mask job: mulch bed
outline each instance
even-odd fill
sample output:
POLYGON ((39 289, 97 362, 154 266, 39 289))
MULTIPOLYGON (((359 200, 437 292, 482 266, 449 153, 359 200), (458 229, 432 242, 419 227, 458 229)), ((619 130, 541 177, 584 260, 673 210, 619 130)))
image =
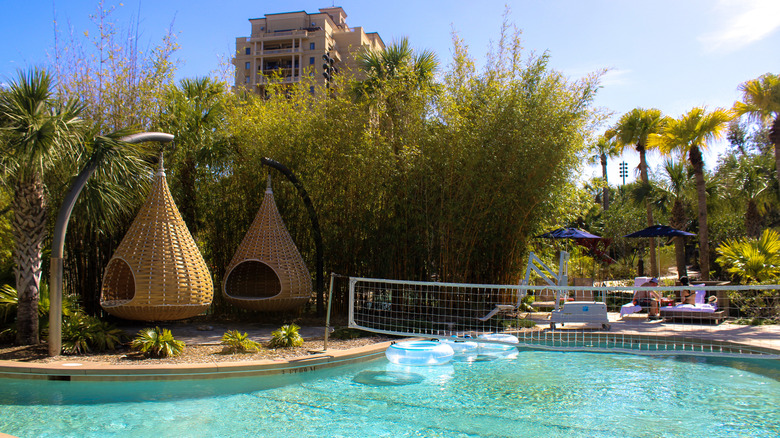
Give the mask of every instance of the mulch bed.
MULTIPOLYGON (((48 356, 48 347, 45 343, 31 346, 22 346, 0 345, 0 360, 15 361, 28 363, 89 362, 108 364, 131 365, 188 364, 225 362, 290 359, 308 356, 322 350, 323 346, 323 340, 312 340, 304 343, 301 347, 281 349, 272 349, 265 346, 258 352, 244 353, 235 353, 225 352, 222 345, 189 345, 185 347, 183 354, 177 357, 160 359, 156 358, 148 358, 141 354, 124 347, 112 352, 93 353, 78 355, 64 355, 52 358, 48 356)), ((354 339, 328 339, 328 350, 345 350, 374 344, 391 340, 390 337, 373 336, 354 339)))

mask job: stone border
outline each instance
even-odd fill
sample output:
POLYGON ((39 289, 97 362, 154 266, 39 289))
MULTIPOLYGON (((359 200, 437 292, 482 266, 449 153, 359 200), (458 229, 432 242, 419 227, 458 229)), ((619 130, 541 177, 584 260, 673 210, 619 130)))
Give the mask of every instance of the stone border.
POLYGON ((346 350, 327 351, 310 356, 285 360, 270 360, 189 364, 143 365, 130 366, 72 362, 61 362, 49 364, 33 364, 10 361, 0 361, 0 378, 70 381, 134 381, 212 379, 269 375, 304 373, 347 364, 372 360, 383 356, 384 352, 393 342, 390 341, 346 350))

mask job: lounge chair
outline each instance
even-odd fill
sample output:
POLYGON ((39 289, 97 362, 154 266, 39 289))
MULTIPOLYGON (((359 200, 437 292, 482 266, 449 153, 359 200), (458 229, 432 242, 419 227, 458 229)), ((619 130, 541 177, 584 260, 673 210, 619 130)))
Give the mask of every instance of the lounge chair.
POLYGON ((476 318, 481 321, 487 321, 497 314, 502 313, 509 313, 516 310, 516 306, 512 305, 505 305, 497 304, 489 313, 482 317, 476 318))
MULTIPOLYGON (((622 306, 620 310, 620 317, 623 318, 624 316, 638 312, 642 310, 641 306, 637 304, 634 304, 633 299, 632 301, 622 306)), ((652 277, 636 277, 634 281, 634 287, 640 287, 644 284, 648 282, 652 277)))
MULTIPOLYGON (((725 310, 719 310, 718 307, 717 297, 713 296, 705 300, 706 291, 702 290, 696 290, 695 300, 695 304, 679 304, 672 306, 661 307, 660 312, 663 319, 672 321, 689 322, 713 322, 717 324, 727 317, 725 310)), ((704 285, 691 285, 694 287, 704 285)))

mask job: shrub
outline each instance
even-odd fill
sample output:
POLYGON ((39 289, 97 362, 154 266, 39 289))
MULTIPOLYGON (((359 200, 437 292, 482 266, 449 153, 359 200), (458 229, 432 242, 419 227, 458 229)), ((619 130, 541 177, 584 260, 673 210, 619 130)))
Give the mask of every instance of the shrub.
POLYGON ((517 322, 517 327, 520 328, 530 328, 535 326, 536 324, 533 320, 525 319, 518 319, 517 322))
POLYGON ((294 324, 284 325, 272 333, 272 338, 269 344, 270 347, 275 348, 286 348, 299 347, 304 343, 304 339, 300 336, 299 331, 300 327, 294 324))
POLYGON ((252 351, 259 351, 261 345, 256 342, 249 339, 247 333, 242 334, 236 330, 230 330, 224 334, 221 340, 221 344, 225 346, 225 350, 231 352, 239 352, 244 353, 252 351))
POLYGON ((773 281, 780 277, 780 234, 767 228, 759 239, 731 239, 722 245, 718 247, 716 251, 720 256, 715 261, 725 268, 728 273, 738 278, 744 283, 773 281))
POLYGON ((156 327, 154 328, 146 328, 141 330, 131 344, 132 349, 152 357, 164 358, 165 357, 174 357, 180 355, 183 351, 185 347, 185 343, 181 341, 175 340, 169 329, 162 329, 156 327))
POLYGON ((372 334, 368 332, 362 330, 349 328, 345 327, 337 327, 330 336, 335 339, 340 339, 344 340, 355 339, 362 337, 371 336, 372 334))
MULTIPOLYGON (((16 326, 15 321, 17 313, 18 301, 18 294, 16 289, 12 286, 8 284, 3 284, 0 288, 0 323, 8 323, 3 329, 0 329, 0 340, 13 340, 16 336, 16 326)), ((48 332, 50 299, 49 298, 49 290, 47 282, 41 280, 39 291, 38 311, 39 329, 42 336, 46 336, 48 332)), ((62 295, 62 314, 66 317, 71 317, 79 313, 76 300, 72 296, 66 295, 62 295)))
POLYGON ((76 314, 68 317, 63 321, 62 330, 62 339, 63 353, 68 354, 81 354, 99 351, 115 350, 117 346, 124 341, 125 335, 122 330, 109 323, 100 320, 99 318, 87 315, 76 314))
MULTIPOLYGON (((732 307, 739 310, 739 317, 747 319, 741 319, 738 323, 747 323, 751 325, 776 324, 780 322, 780 296, 777 289, 771 289, 767 290, 752 290, 728 291, 728 296, 732 307)), ((765 284, 774 284, 770 281, 766 281, 765 284)))

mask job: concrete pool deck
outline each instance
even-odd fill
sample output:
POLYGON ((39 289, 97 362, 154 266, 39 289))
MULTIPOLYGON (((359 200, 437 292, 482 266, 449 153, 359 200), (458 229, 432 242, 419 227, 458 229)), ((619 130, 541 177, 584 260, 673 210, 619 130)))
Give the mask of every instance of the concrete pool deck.
MULTIPOLYGON (((344 350, 330 350, 296 358, 233 362, 218 362, 187 364, 117 365, 92 362, 79 362, 78 357, 46 364, 14 361, 0 361, 0 378, 82 381, 161 380, 203 379, 301 373, 357 362, 371 360, 381 357, 391 342, 382 342, 376 344, 344 350)), ((611 330, 588 329, 581 324, 568 324, 553 331, 545 327, 548 313, 539 313, 528 316, 537 323, 541 333, 554 333, 562 337, 567 333, 586 333, 599 336, 654 337, 662 338, 683 337, 715 343, 726 343, 751 347, 774 352, 780 355, 780 325, 754 326, 738 325, 725 322, 719 325, 681 324, 646 320, 646 316, 633 316, 620 319, 618 314, 609 313, 611 330)), ((274 327, 266 326, 247 327, 217 324, 202 326, 178 324, 174 325, 160 325, 171 329, 175 337, 191 345, 218 345, 224 331, 235 329, 248 333, 250 338, 264 342, 270 339, 274 327)), ((306 339, 323 339, 325 327, 302 327, 300 332, 306 339)), ((135 327, 128 327, 127 332, 134 331, 135 327)))

